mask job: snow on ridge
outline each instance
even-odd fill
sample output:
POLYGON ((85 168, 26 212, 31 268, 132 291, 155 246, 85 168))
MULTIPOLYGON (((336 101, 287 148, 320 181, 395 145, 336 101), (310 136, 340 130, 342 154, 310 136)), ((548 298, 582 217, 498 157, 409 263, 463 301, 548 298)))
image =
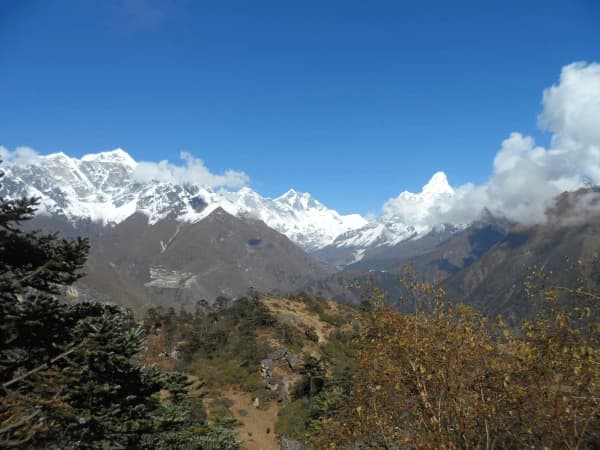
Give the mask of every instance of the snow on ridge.
POLYGON ((291 189, 277 198, 263 197, 247 186, 233 192, 222 188, 216 192, 211 187, 192 183, 177 184, 171 181, 141 181, 134 176, 138 163, 122 148, 72 159, 63 153, 41 156, 32 163, 6 166, 5 189, 10 196, 33 195, 41 198, 40 213, 64 216, 71 221, 87 219, 104 224, 119 223, 137 212, 145 213, 151 225, 165 218, 192 223, 202 220, 219 207, 234 216, 247 216, 261 220, 268 226, 285 235, 306 250, 313 251, 329 246, 354 249, 357 260, 361 258, 368 247, 389 246, 424 235, 433 229, 425 220, 430 208, 454 194, 444 173, 437 171, 419 193, 401 192, 398 197, 387 202, 382 216, 369 222, 359 214, 343 215, 327 207, 307 193, 291 189))
MULTIPOLYGON (((431 215, 448 204, 448 200, 454 196, 455 192, 449 184, 446 174, 440 171, 435 173, 418 194, 403 190, 398 196, 387 201, 384 206, 382 215, 373 221, 362 227, 339 235, 332 244, 333 247, 354 249, 354 263, 364 256, 364 250, 370 247, 393 246, 405 240, 417 239, 439 228, 443 230, 443 224, 435 224, 431 219, 431 215)), ((462 226, 456 225, 457 229, 462 226)))
POLYGON ((357 214, 341 215, 335 210, 329 209, 315 199, 308 193, 299 193, 292 189, 281 196, 273 199, 261 196, 248 188, 242 188, 239 192, 227 192, 226 197, 242 210, 263 221, 269 226, 286 235, 292 240, 308 250, 316 250, 332 243, 337 236, 352 229, 359 228, 367 224, 367 220, 357 214))
POLYGON ((326 207, 307 193, 301 193, 291 190, 276 199, 263 197, 248 187, 243 187, 237 191, 214 191, 209 187, 192 183, 182 185, 164 181, 141 182, 133 177, 137 162, 121 148, 110 151, 84 155, 81 159, 69 157, 61 152, 39 157, 34 163, 9 166, 6 179, 11 180, 5 188, 10 198, 31 193, 41 198, 40 213, 63 216, 72 221, 87 219, 104 224, 119 223, 138 211, 145 214, 151 224, 168 217, 185 222, 198 222, 220 207, 235 216, 249 216, 261 220, 307 250, 313 250, 330 245, 339 234, 364 226, 368 222, 358 214, 342 215, 326 207))
POLYGON ((82 157, 80 161, 93 162, 110 162, 118 164, 123 164, 129 167, 133 170, 137 166, 137 162, 126 152, 122 148, 118 148, 111 151, 107 151, 94 154, 87 154, 82 157))

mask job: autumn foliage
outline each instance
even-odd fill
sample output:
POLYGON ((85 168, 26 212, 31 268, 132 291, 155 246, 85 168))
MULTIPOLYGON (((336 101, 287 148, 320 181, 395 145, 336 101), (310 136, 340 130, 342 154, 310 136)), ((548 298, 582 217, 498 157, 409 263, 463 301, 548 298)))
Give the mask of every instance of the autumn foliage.
POLYGON ((542 288, 536 291, 547 306, 542 315, 516 329, 506 327, 501 318, 492 323, 466 306, 444 302, 442 290, 412 279, 407 282, 415 309, 414 314, 400 314, 381 303, 372 313, 370 324, 358 340, 358 368, 352 376, 351 394, 335 413, 329 412, 313 425, 311 436, 313 445, 318 448, 418 448, 441 449, 472 448, 597 448, 600 443, 600 357, 598 343, 598 325, 592 316, 593 306, 565 306, 557 292, 573 297, 576 289, 542 288))

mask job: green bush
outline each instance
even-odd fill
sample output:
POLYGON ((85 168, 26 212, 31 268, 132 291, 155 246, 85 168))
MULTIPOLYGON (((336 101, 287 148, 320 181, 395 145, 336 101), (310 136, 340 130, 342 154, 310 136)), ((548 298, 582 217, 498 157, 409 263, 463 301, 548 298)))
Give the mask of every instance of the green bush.
POLYGON ((155 443, 155 448, 159 450, 170 450, 174 449, 181 450, 242 450, 243 446, 238 442, 235 433, 231 430, 227 428, 219 427, 210 428, 205 426, 198 426, 176 433, 172 433, 164 434, 159 442, 155 443))
POLYGON ((241 385, 253 374, 253 369, 251 369, 247 366, 241 366, 237 360, 228 359, 226 356, 211 359, 211 364, 205 369, 201 375, 204 381, 210 386, 241 385))
POLYGON ((248 376, 241 384, 242 389, 247 392, 254 394, 257 394, 265 390, 266 387, 265 382, 260 375, 255 373, 248 376))
POLYGON ((311 420, 311 412, 308 398, 300 398, 289 403, 282 408, 279 412, 279 416, 274 430, 280 435, 284 434, 294 439, 300 440, 304 438, 311 420))
MULTIPOLYGON (((202 425, 204 414, 201 403, 187 401, 188 380, 184 374, 162 372, 157 367, 140 365, 138 356, 145 339, 144 327, 137 323, 130 312, 112 305, 96 302, 67 303, 62 295, 65 289, 82 276, 81 270, 87 257, 89 247, 86 239, 65 240, 54 234, 20 231, 19 224, 33 217, 38 201, 34 199, 6 200, 0 196, 0 361, 0 383, 4 386, 0 400, 0 447, 46 448, 154 448, 170 436, 178 436, 176 443, 165 448, 209 448, 205 445, 188 446, 182 433, 189 427, 202 425), (162 390, 169 391, 169 402, 160 402, 160 396, 162 390)), ((172 308, 167 312, 151 311, 148 331, 164 325, 167 344, 173 344, 180 331, 176 325, 178 317, 172 308)), ((223 444, 214 448, 237 448, 217 430, 204 429, 205 434, 196 437, 223 444)))
POLYGON ((319 317, 321 321, 328 323, 334 326, 339 327, 345 324, 347 320, 343 317, 338 315, 334 315, 323 312, 323 313, 319 314, 319 317))

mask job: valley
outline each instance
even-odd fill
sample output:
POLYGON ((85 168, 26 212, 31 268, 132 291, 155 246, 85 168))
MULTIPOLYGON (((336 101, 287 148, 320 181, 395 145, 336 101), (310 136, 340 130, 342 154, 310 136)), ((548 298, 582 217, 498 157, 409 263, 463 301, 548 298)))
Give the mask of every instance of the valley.
POLYGON ((484 208, 474 222, 424 226, 420 219, 434 203, 454 194, 443 173, 436 173, 419 194, 404 193, 399 197, 413 205, 413 223, 406 223, 404 218, 383 215, 370 221, 358 215, 339 215, 308 195, 291 190, 276 199, 265 198, 245 186, 238 191, 214 191, 206 186, 142 180, 136 174, 137 163, 122 149, 75 158, 60 154, 44 156, 34 164, 8 167, 2 191, 8 196, 32 195, 41 198, 39 213, 28 227, 57 231, 68 236, 84 235, 91 240, 91 252, 86 267, 87 274, 70 293, 73 298, 106 298, 140 312, 152 305, 192 309, 198 300, 213 301, 218 297, 237 298, 251 289, 265 293, 307 292, 345 302, 360 302, 361 291, 353 285, 374 285, 384 290, 393 303, 406 292, 398 278, 406 264, 427 280, 443 282, 451 296, 492 315, 505 312, 518 317, 527 310, 521 286, 531 266, 566 268, 561 258, 589 258, 600 249, 596 236, 600 215, 594 207, 600 194, 593 188, 558 197, 556 205, 548 210, 546 223, 524 226, 494 215, 484 208), (584 217, 570 222, 568 217, 579 217, 578 205, 584 198, 588 207, 584 217), (509 267, 502 266, 502 261, 510 261, 509 267))
POLYGON ((0 448, 31 450, 419 450, 600 450, 600 13, 600 0, 502 2, 430 0, 426 2, 113 0, 0 1, 0 448))
MULTIPOLYGON (((23 224, 26 233, 55 232, 70 238, 84 236, 90 246, 81 278, 61 291, 70 309, 100 301, 99 307, 131 310, 145 337, 136 361, 144 367, 175 374, 180 385, 166 384, 154 398, 160 400, 159 410, 173 408, 194 420, 175 434, 158 437, 167 446, 202 436, 222 448, 259 450, 321 448, 334 442, 353 443, 357 435, 370 448, 382 448, 369 426, 381 426, 383 435, 436 447, 419 418, 411 422, 410 429, 420 430, 416 438, 397 429, 378 408, 393 405, 406 419, 419 409, 411 395, 424 396, 422 374, 438 388, 458 390, 456 401, 449 398, 445 407, 460 412, 471 391, 455 387, 443 373, 455 370, 456 379, 482 380, 481 368, 494 368, 482 386, 491 396, 505 370, 522 380, 549 370, 535 365, 552 356, 536 343, 563 322, 556 306, 568 308, 568 333, 573 348, 592 348, 583 366, 561 360, 557 373, 574 389, 592 389, 598 374, 593 369, 595 334, 587 334, 599 312, 593 303, 600 238, 600 190, 591 187, 561 194, 547 211, 545 223, 525 225, 495 216, 485 208, 474 222, 425 226, 382 217, 367 222, 358 216, 342 216, 304 194, 291 191, 276 200, 265 199, 246 188, 236 192, 216 193, 205 187, 152 182, 144 184, 131 180, 134 163, 122 150, 75 159, 53 155, 34 167, 8 167, 4 192, 8 197, 33 196, 40 198, 39 211, 23 224), (578 384, 565 370, 579 372, 587 370, 587 385, 578 384), (521 366, 522 351, 539 354, 529 365, 521 366), (365 407, 375 420, 354 417, 365 407), (395 380, 418 384, 406 392, 395 380), (458 357, 457 352, 467 343, 473 351, 458 357), (545 285, 549 281, 567 294, 561 295, 545 285), (457 358, 462 366, 446 365, 457 358)), ((406 197, 426 210, 434 197, 453 195, 444 176, 436 175, 419 196, 406 197)), ((541 390, 531 393, 531 404, 542 404, 556 395, 551 385, 539 379, 541 390)), ((481 444, 477 431, 481 424, 472 424, 461 432, 475 447, 481 444)), ((505 391, 494 402, 518 401, 504 379, 505 391)), ((498 438, 512 444, 526 442, 497 430, 498 438)), ((579 413, 594 418, 593 405, 585 403, 579 413)), ((452 425, 439 436, 452 441, 452 425)), ((510 415, 498 417, 497 427, 503 428, 510 415)), ((547 427, 546 419, 532 418, 538 426, 547 427)), ((497 407, 484 402, 476 408, 497 407)))

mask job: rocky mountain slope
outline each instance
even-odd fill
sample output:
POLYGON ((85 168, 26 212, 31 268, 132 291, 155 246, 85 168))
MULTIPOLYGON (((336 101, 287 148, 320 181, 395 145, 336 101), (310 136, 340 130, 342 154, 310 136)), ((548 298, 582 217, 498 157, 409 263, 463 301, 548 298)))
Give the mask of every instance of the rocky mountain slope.
POLYGON ((544 224, 531 227, 516 226, 499 242, 483 255, 479 260, 447 279, 444 285, 451 296, 458 298, 493 317, 501 313, 513 322, 517 322, 539 309, 540 305, 527 299, 524 282, 534 269, 551 272, 553 281, 568 286, 573 286, 579 274, 572 269, 580 262, 589 262, 600 250, 600 190, 591 188, 563 194, 557 199, 556 205, 547 212, 548 221, 544 224))
POLYGON ((78 286, 77 296, 102 295, 137 309, 148 304, 178 304, 190 306, 200 298, 211 300, 220 295, 234 297, 253 287, 262 291, 307 291, 346 301, 358 301, 362 292, 352 286, 357 279, 361 286, 377 285, 396 298, 404 293, 397 276, 407 262, 421 277, 430 280, 441 279, 455 298, 461 298, 491 314, 510 311, 517 315, 524 313, 522 283, 528 267, 534 265, 562 269, 564 256, 576 258, 589 256, 600 249, 598 222, 598 190, 589 189, 563 195, 548 213, 546 223, 531 227, 522 227, 485 213, 472 224, 445 224, 433 226, 426 220, 431 208, 455 194, 443 173, 436 173, 418 194, 403 192, 394 201, 404 205, 403 209, 385 209, 381 216, 368 222, 359 215, 341 215, 329 209, 306 193, 291 190, 276 199, 264 198, 246 186, 236 191, 215 190, 203 185, 142 179, 137 172, 139 163, 122 150, 71 158, 61 153, 40 157, 26 164, 6 166, 1 195, 15 198, 25 194, 41 197, 40 212, 33 225, 72 236, 84 234, 92 239, 92 250, 88 264, 88 275, 78 286), (315 261, 325 262, 329 269, 315 261))
POLYGON ((140 311, 150 305, 175 305, 191 309, 201 298, 212 302, 218 296, 235 297, 245 294, 250 287, 262 292, 277 291, 288 292, 298 290, 311 281, 326 276, 329 272, 286 237, 268 227, 260 220, 234 217, 219 207, 203 220, 195 223, 180 222, 166 218, 149 225, 147 216, 137 213, 113 227, 106 228, 92 238, 91 250, 86 269, 88 275, 79 282, 73 295, 100 294, 140 311))
MULTIPOLYGON (((150 330, 147 347, 142 356, 144 363, 187 373, 202 397, 210 423, 233 428, 248 450, 276 450, 282 448, 304 449, 295 439, 300 439, 307 420, 307 399, 303 399, 307 378, 307 364, 327 359, 330 370, 344 373, 350 364, 351 341, 357 335, 364 317, 359 310, 336 302, 320 300, 305 296, 263 296, 258 298, 243 298, 234 303, 202 308, 193 315, 172 313, 158 307, 145 317, 145 324, 150 330)), ((312 380, 314 392, 322 387, 322 380, 312 380)))
POLYGON ((557 198, 555 205, 547 211, 547 219, 545 223, 527 227, 485 214, 480 219, 464 229, 446 236, 433 232, 419 239, 404 241, 392 247, 371 251, 373 256, 349 266, 344 270, 312 283, 306 288, 310 292, 343 301, 358 302, 370 286, 378 287, 401 310, 410 311, 410 305, 397 303, 397 299, 407 294, 399 277, 404 265, 409 264, 411 269, 420 278, 431 282, 439 280, 451 299, 464 302, 492 317, 502 314, 514 324, 540 310, 540 305, 527 300, 524 283, 535 267, 552 272, 554 281, 572 287, 578 274, 570 269, 580 261, 588 262, 600 252, 600 189, 592 188, 563 194, 557 198))
POLYGON ((430 280, 440 278, 445 279, 476 261, 507 234, 513 224, 501 218, 493 217, 490 212, 485 211, 480 218, 467 227, 462 229, 454 226, 442 226, 436 227, 424 236, 414 239, 405 240, 393 246, 371 249, 367 252, 362 260, 347 267, 346 270, 358 271, 373 270, 381 270, 399 273, 405 264, 409 263, 420 273, 430 280))

